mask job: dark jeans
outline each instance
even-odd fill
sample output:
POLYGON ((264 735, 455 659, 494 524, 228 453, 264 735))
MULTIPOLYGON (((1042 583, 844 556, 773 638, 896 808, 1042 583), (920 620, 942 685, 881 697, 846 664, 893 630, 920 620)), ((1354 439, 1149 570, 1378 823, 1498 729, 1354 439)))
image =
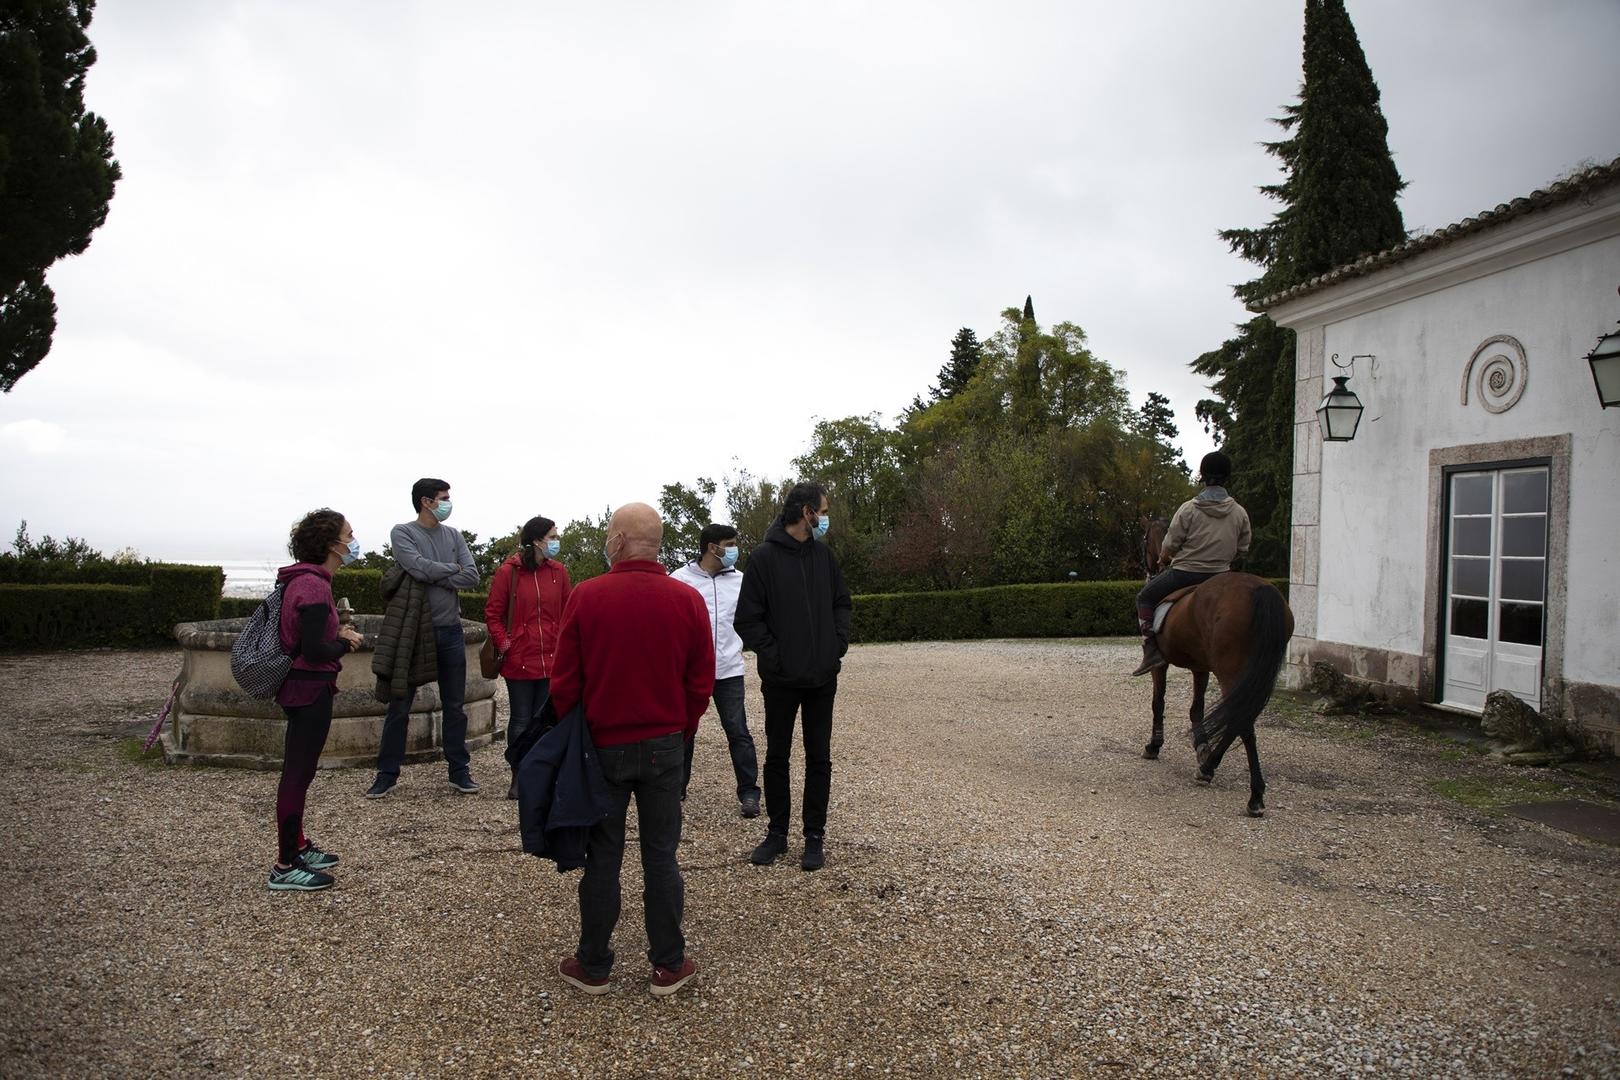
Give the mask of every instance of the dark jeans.
POLYGON ((584 872, 578 890, 582 928, 576 958, 593 979, 607 976, 615 958, 609 942, 620 915, 621 899, 620 873, 626 838, 626 818, 630 796, 635 795, 644 885, 643 896, 649 960, 656 967, 677 968, 686 953, 681 927, 684 910, 684 887, 676 857, 681 830, 680 786, 684 735, 678 732, 640 742, 596 748, 615 809, 589 832, 584 872))
MULTIPOLYGON (((712 694, 716 711, 727 738, 737 785, 737 796, 740 802, 750 796, 759 798, 757 753, 754 742, 748 730, 745 709, 744 677, 740 675, 716 680, 712 694)), ((694 741, 687 741, 686 746, 682 791, 683 797, 691 780, 694 752, 694 741)))
POLYGON ((791 817, 790 762, 795 714, 800 712, 805 760, 803 830, 805 837, 824 837, 830 790, 831 767, 830 754, 833 706, 838 683, 836 678, 818 688, 800 688, 763 684, 762 691, 765 706, 766 754, 764 769, 764 793, 770 831, 787 835, 791 817))
POLYGON ((557 720, 549 692, 549 679, 526 680, 507 678, 506 683, 509 701, 509 720, 506 733, 507 745, 506 759, 515 772, 523 755, 548 730, 556 724, 557 720))
POLYGON ((1136 600, 1139 622, 1144 632, 1150 627, 1155 609, 1165 596, 1179 589, 1205 581, 1215 576, 1215 572, 1207 573, 1180 570, 1172 568, 1164 571, 1149 580, 1138 594, 1136 600))
POLYGON ((315 702, 305 706, 283 706, 287 719, 283 766, 276 799, 279 863, 289 865, 305 842, 302 827, 307 791, 316 773, 318 760, 328 735, 332 716, 332 695, 323 692, 315 702))
MULTIPOLYGON (((442 731, 445 757, 452 779, 467 773, 470 759, 466 746, 467 718, 463 708, 465 697, 466 675, 465 639, 459 623, 453 626, 435 628, 438 685, 442 706, 442 731)), ((390 700, 386 713, 379 752, 377 772, 381 775, 397 776, 403 763, 410 711, 415 695, 415 688, 411 688, 404 698, 390 700)))

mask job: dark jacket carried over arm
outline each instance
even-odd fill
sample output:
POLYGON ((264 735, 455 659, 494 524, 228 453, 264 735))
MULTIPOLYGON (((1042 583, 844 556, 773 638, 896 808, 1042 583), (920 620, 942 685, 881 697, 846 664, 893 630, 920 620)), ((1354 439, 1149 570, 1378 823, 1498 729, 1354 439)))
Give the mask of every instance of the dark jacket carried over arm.
POLYGON ((852 602, 838 563, 826 545, 813 538, 798 542, 777 522, 768 530, 765 540, 749 554, 733 625, 745 646, 756 653, 761 683, 809 688, 824 685, 837 676, 848 645, 852 602))
POLYGON ((520 832, 524 852, 555 861, 560 872, 585 865, 586 842, 591 828, 611 811, 613 807, 582 705, 577 705, 533 746, 518 766, 520 832))
POLYGON ((384 620, 377 637, 371 668, 378 680, 374 697, 383 702, 405 697, 409 689, 437 680, 436 643, 433 624, 427 603, 426 585, 408 574, 397 563, 385 572, 381 584, 381 595, 385 602, 384 620))

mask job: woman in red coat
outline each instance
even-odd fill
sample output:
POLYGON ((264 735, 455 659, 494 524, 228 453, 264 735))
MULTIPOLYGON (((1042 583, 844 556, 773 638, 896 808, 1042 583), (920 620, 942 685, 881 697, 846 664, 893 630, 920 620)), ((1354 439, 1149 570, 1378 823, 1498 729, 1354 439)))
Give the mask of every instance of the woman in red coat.
POLYGON ((508 689, 510 716, 507 731, 507 757, 514 776, 506 797, 516 799, 516 771, 522 752, 557 721, 550 699, 550 680, 555 661, 563 610, 572 589, 567 569, 555 559, 561 545, 554 521, 542 516, 529 519, 520 532, 518 550, 501 564, 493 577, 486 604, 486 623, 498 653, 504 657, 501 672, 508 689))

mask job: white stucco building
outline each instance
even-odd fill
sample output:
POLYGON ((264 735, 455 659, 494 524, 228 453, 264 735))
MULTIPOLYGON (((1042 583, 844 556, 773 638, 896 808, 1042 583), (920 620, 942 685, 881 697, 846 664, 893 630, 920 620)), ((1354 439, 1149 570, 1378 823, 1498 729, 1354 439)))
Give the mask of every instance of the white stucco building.
POLYGON ((1508 689, 1543 712, 1563 714, 1620 751, 1620 409, 1602 409, 1585 355, 1620 319, 1620 163, 1620 158, 1428 236, 1362 259, 1257 305, 1297 334, 1290 602, 1297 621, 1286 678, 1297 687, 1318 659, 1401 698, 1477 711, 1491 689, 1508 689), (1345 375, 1366 409, 1354 441, 1324 443, 1315 411, 1335 375, 1345 375))

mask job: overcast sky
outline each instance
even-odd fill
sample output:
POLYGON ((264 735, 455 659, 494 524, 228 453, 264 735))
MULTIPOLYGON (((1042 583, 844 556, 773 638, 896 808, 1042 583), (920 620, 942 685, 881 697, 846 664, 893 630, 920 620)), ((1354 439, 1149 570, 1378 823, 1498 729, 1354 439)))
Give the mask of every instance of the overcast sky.
MULTIPOLYGON (((60 310, 53 353, 0 401, 0 463, 9 496, 2 545, 24 517, 31 530, 177 560, 276 558, 291 520, 320 504, 346 512, 368 550, 409 514, 409 485, 422 474, 451 480, 456 524, 489 537, 541 512, 562 522, 740 466, 776 478, 806 446, 814 419, 898 411, 932 383, 958 327, 993 332, 1000 310, 1033 295, 1039 321, 1081 324, 1095 353, 1123 372, 1134 404, 1153 389, 1171 398, 1191 461, 1210 448, 1192 413, 1205 388, 1186 366, 1246 317, 1229 287, 1255 274, 1216 239, 1217 228, 1264 223, 1274 208, 1255 191, 1278 176, 1261 143, 1300 82, 1302 4, 1297 0, 853 3, 483 3, 101 0, 90 33, 99 53, 86 96, 112 126, 124 178, 90 250, 50 271, 60 310)), ((1440 227, 1545 185, 1578 164, 1620 156, 1620 4, 1612 0, 1351 0, 1349 8, 1383 95, 1408 229, 1440 227)))

